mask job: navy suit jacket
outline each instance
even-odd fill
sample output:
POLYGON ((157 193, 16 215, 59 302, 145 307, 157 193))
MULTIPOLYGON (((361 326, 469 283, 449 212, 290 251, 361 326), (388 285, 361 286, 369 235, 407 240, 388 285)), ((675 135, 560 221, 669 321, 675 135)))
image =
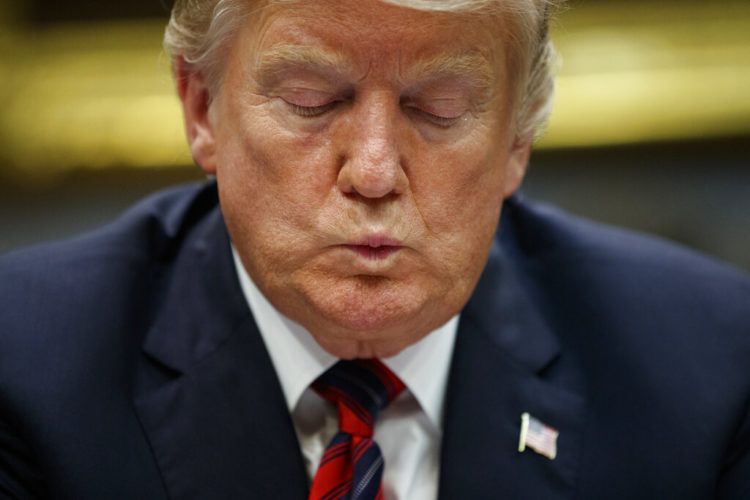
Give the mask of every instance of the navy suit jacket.
MULTIPOLYGON (((442 499, 665 499, 750 498, 750 281, 741 273, 666 243, 593 224, 514 197, 506 203, 499 231, 485 270, 462 315, 447 390, 439 492, 442 499), (556 460, 529 451, 517 452, 521 413, 527 412, 560 431, 556 460)), ((238 283, 214 184, 165 191, 146 200, 109 226, 74 240, 18 252, 0 259, 0 496, 80 499, 304 499, 309 489, 303 461, 277 377, 238 283)))

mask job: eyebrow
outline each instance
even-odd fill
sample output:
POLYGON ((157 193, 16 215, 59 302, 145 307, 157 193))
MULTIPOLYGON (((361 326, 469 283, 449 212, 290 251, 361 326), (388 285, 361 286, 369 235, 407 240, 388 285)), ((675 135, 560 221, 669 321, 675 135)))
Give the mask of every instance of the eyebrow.
POLYGON ((314 68, 325 73, 330 73, 339 75, 349 72, 350 66, 345 57, 336 53, 315 48, 291 44, 279 44, 260 55, 255 66, 257 73, 266 77, 271 77, 291 68, 302 66, 314 68))
POLYGON ((489 89, 496 83, 496 73, 487 57, 477 51, 472 51, 456 54, 440 54, 434 57, 418 60, 408 71, 409 76, 415 80, 432 80, 442 78, 458 78, 469 81, 472 86, 479 89, 489 89))
MULTIPOLYGON (((436 56, 419 59, 409 67, 406 76, 412 81, 436 80, 442 78, 459 78, 468 81, 470 85, 478 89, 489 90, 496 81, 496 74, 491 63, 485 55, 478 51, 468 51, 461 53, 444 53, 436 56)), ((342 54, 314 47, 310 47, 293 44, 278 44, 261 54, 256 62, 256 70, 263 79, 271 78, 289 69, 302 66, 312 68, 320 72, 339 76, 352 73, 354 69, 349 60, 342 54)))

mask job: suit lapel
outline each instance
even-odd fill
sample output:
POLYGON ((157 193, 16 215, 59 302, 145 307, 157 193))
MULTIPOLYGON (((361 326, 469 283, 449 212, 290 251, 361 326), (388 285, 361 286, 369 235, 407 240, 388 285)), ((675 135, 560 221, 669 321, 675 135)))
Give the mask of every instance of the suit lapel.
POLYGON ((165 276, 156 282, 166 283, 165 299, 155 314, 155 320, 144 344, 144 355, 135 386, 135 409, 149 439, 170 498, 258 498, 299 499, 307 496, 307 478, 299 447, 277 377, 236 279, 227 235, 220 214, 217 210, 198 226, 175 262, 159 272, 165 276))
POLYGON ((574 493, 579 458, 584 402, 580 396, 561 388, 557 378, 545 375, 556 362, 560 349, 556 338, 548 328, 533 302, 525 292, 514 263, 508 261, 497 244, 472 298, 462 314, 448 387, 441 461, 440 497, 445 499, 462 498, 570 498, 574 493), (524 411, 559 431, 556 459, 551 460, 527 448, 522 454, 518 452, 521 415, 524 411))

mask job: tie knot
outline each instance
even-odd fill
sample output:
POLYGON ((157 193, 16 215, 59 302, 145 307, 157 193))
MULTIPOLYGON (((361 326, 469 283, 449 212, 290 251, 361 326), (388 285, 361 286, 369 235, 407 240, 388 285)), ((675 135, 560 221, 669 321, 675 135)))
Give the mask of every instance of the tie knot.
POLYGON ((371 437, 379 411, 383 409, 403 391, 405 384, 380 361, 376 359, 360 359, 358 360, 341 360, 323 374, 312 384, 312 388, 325 399, 336 405, 339 415, 339 426, 341 431, 356 436, 371 437))

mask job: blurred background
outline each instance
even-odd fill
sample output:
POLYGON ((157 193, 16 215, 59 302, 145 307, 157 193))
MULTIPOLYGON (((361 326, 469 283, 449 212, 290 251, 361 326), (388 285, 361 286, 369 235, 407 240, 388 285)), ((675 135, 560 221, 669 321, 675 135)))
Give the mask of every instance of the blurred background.
MULTIPOLYGON (((558 20, 552 30, 564 62, 560 72, 558 95, 549 130, 535 152, 525 190, 528 196, 547 200, 586 217, 663 235, 750 270, 750 3, 746 0, 698 1, 678 0, 577 0, 558 20)), ((202 178, 187 152, 167 59, 161 51, 161 38, 170 0, 0 0, 0 253, 27 244, 66 236, 110 220, 136 199, 163 186, 202 178)))

